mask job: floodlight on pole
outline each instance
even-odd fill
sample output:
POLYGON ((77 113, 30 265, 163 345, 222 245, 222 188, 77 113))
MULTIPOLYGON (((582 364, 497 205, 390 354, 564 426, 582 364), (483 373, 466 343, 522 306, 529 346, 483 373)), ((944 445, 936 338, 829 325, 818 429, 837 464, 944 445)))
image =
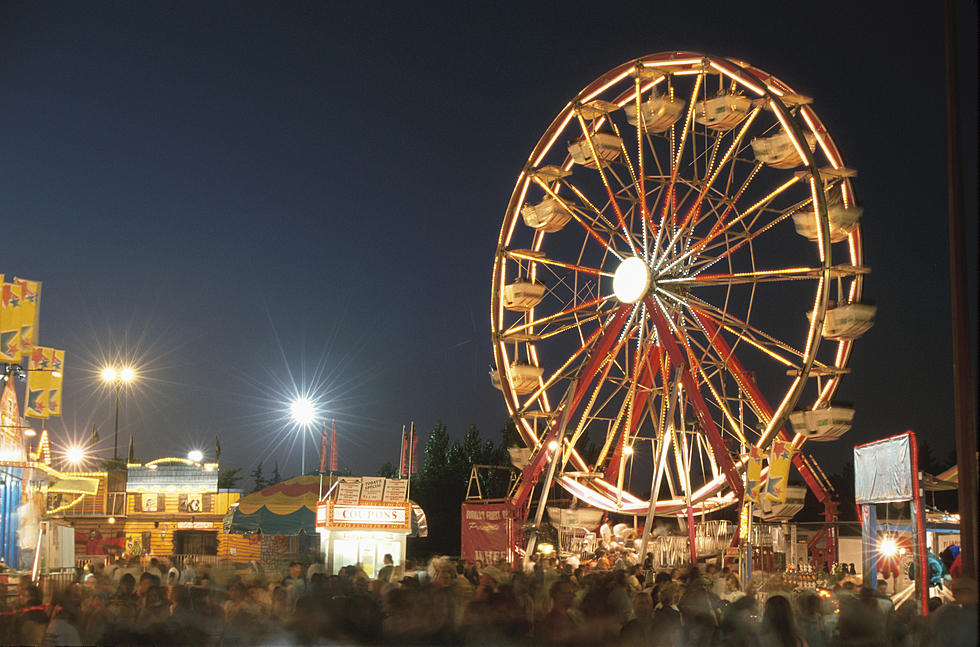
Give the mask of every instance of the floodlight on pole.
POLYGON ((107 366, 102 369, 101 373, 102 381, 113 387, 115 396, 114 448, 113 449, 113 459, 118 461, 118 442, 119 412, 120 390, 123 384, 129 384, 135 381, 136 377, 136 370, 130 366, 126 366, 119 369, 111 366, 107 366))
POLYGON ((317 409, 315 404, 309 397, 301 396, 296 398, 290 403, 289 408, 290 415, 293 420, 301 429, 302 438, 301 441, 301 475, 305 475, 305 459, 306 435, 307 428, 315 422, 317 415, 317 409))
POLYGON ((203 452, 199 450, 192 450, 187 455, 188 459, 194 462, 199 463, 203 461, 203 452))
POLYGON ((85 451, 82 447, 75 445, 66 448, 65 456, 69 464, 73 466, 77 466, 85 460, 85 451))

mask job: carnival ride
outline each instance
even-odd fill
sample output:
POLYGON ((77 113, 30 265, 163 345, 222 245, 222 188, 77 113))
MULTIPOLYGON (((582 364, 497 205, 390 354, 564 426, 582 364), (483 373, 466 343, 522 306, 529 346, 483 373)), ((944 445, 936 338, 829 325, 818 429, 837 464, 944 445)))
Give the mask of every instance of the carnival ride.
MULTIPOLYGON (((766 452, 776 439, 792 443, 793 462, 832 520, 836 509, 827 481, 812 458, 798 451, 806 442, 835 440, 849 428, 854 409, 833 401, 856 339, 872 325, 875 308, 862 302, 865 267, 854 176, 808 99, 766 72, 741 61, 686 52, 652 54, 617 66, 585 87, 562 109, 540 138, 519 175, 503 219, 494 260, 491 290, 491 326, 495 369, 490 372, 530 453, 509 501, 526 518, 533 489, 544 472, 576 499, 609 513, 693 518, 743 501, 747 452, 753 446, 766 452), (650 480, 631 488, 629 474, 643 460, 650 480), (630 491, 651 492, 647 501, 630 491)), ((802 509, 802 497, 797 493, 772 518, 786 519, 802 509)))

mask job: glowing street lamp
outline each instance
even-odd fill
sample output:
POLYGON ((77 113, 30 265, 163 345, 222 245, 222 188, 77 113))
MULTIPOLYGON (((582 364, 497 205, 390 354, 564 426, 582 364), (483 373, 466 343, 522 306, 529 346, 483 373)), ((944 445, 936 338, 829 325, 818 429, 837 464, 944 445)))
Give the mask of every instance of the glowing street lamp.
POLYGON ((290 403, 289 408, 290 415, 292 419, 302 430, 301 452, 301 475, 305 475, 305 449, 307 437, 307 428, 314 424, 317 416, 317 408, 314 402, 308 397, 302 396, 296 398, 290 403))
POLYGON ((66 459, 71 466, 76 467, 83 463, 86 457, 84 448, 76 445, 74 445, 67 448, 65 455, 66 459))
POLYGON ((115 392, 115 411, 114 440, 113 459, 118 461, 118 442, 119 412, 120 390, 122 386, 133 382, 136 378, 135 370, 131 367, 115 368, 117 367, 108 366, 102 369, 101 375, 103 382, 112 386, 115 392))

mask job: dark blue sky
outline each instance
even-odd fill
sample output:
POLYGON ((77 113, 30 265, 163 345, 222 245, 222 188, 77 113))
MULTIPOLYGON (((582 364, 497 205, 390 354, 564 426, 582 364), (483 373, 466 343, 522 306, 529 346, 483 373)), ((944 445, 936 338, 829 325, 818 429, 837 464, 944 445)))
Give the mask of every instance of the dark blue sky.
MULTIPOLYGON (((833 471, 855 443, 914 428, 942 455, 953 446, 948 272, 943 21, 941 5, 896 12, 894 3, 822 3, 814 16, 775 2, 669 8, 663 3, 288 3, 158 3, 8 3, 0 6, 0 218, 5 230, 0 272, 44 281, 40 341, 68 351, 63 420, 50 423, 56 443, 88 434, 94 422, 111 453, 112 402, 94 374, 106 357, 133 357, 143 375, 138 389, 124 395, 120 444, 135 432, 137 456, 147 459, 210 447, 220 434, 225 467, 280 460, 284 473, 298 471, 299 453, 281 411, 293 385, 316 388, 340 432, 340 462, 358 472, 373 472, 386 460, 396 461, 400 427, 413 419, 425 431, 440 417, 457 436, 473 423, 495 438, 507 415, 503 400, 489 385, 489 280, 496 238, 514 180, 544 128, 573 95, 605 70, 644 53, 680 49, 744 58, 810 95, 850 166, 859 169, 856 189, 865 209, 866 257, 873 270, 865 291, 879 306, 877 326, 858 343, 841 395, 859 409, 855 428, 842 442, 814 451, 833 471)), ((960 2, 959 9, 968 240, 976 239, 976 4, 960 2)), ((976 245, 971 241, 971 300, 976 303, 976 245)))

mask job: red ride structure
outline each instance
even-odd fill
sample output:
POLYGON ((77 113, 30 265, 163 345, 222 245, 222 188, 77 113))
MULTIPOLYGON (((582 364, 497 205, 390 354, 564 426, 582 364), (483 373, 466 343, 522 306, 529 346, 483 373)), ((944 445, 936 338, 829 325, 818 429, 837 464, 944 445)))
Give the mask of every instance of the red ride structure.
MULTIPOLYGON (((837 519, 832 489, 813 459, 800 451, 806 442, 834 440, 849 429, 853 409, 832 400, 847 369, 854 340, 872 326, 875 307, 862 302, 865 266, 853 170, 848 168, 808 98, 769 74, 743 61, 684 52, 649 55, 617 66, 585 87, 561 110, 536 144, 517 180, 500 229, 491 285, 491 322, 496 370, 490 372, 531 455, 509 500, 518 518, 527 519, 533 490, 544 473, 579 501, 610 512, 690 519, 742 503, 749 447, 767 451, 775 439, 791 443, 795 468, 823 505, 827 522, 837 519)), ((811 560, 828 565, 836 560, 836 535, 829 528, 811 543, 811 560)))

